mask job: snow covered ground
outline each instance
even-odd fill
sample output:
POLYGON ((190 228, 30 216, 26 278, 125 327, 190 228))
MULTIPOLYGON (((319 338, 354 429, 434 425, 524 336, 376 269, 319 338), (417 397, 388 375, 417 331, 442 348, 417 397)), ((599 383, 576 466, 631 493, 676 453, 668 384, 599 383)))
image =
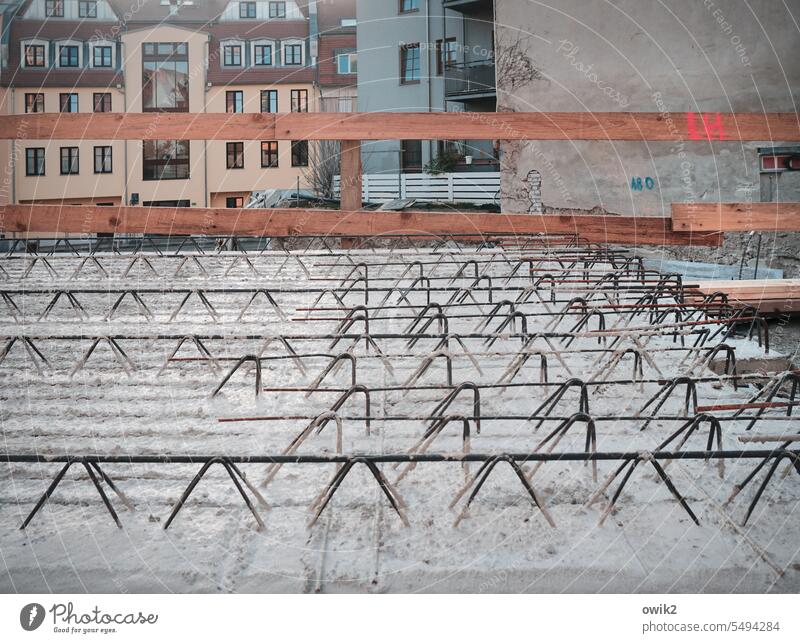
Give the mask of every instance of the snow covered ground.
MULTIPOLYGON (((262 492, 272 509, 259 509, 267 528, 261 532, 222 467, 213 467, 167 531, 162 525, 199 465, 116 464, 103 467, 136 506, 132 512, 110 495, 125 528, 118 530, 85 473, 74 468, 25 531, 18 528, 61 466, 56 464, 0 464, 0 592, 406 592, 799 592, 800 586, 800 475, 780 467, 746 526, 739 526, 761 480, 761 474, 729 506, 721 506, 757 462, 727 462, 722 479, 715 463, 696 460, 670 462, 667 471, 701 522, 697 527, 649 466, 639 466, 604 525, 597 526, 610 494, 589 508, 584 505, 618 463, 599 462, 596 482, 590 465, 566 461, 543 464, 532 480, 557 526, 553 529, 531 503, 510 467, 499 465, 458 526, 453 525, 463 505, 448 507, 466 479, 461 463, 420 463, 397 484, 411 527, 404 526, 365 467, 355 467, 315 526, 309 529, 309 506, 334 474, 335 465, 286 464, 262 492)), ((148 320, 128 298, 109 321, 103 320, 118 294, 75 294, 90 318, 81 320, 65 298, 59 299, 47 319, 37 320, 53 295, 28 295, 14 299, 21 309, 15 321, 7 306, 1 311, 2 336, 84 336, 81 340, 49 339, 33 340, 50 364, 35 363, 22 344, 16 343, 0 365, 2 449, 6 453, 154 455, 274 455, 284 450, 309 419, 220 423, 218 419, 290 415, 312 418, 330 408, 341 393, 264 393, 256 399, 252 366, 237 372, 216 398, 210 396, 234 362, 174 361, 161 370, 178 339, 151 340, 153 336, 218 335, 203 342, 215 357, 232 359, 254 353, 282 358, 263 362, 264 387, 306 387, 330 364, 328 357, 304 357, 301 368, 271 336, 334 333, 342 311, 305 312, 318 294, 276 291, 336 287, 353 266, 340 256, 308 256, 286 261, 278 253, 249 257, 257 273, 232 255, 186 262, 175 276, 180 259, 151 257, 157 276, 141 261, 123 279, 130 257, 100 258, 107 275, 89 263, 72 279, 80 257, 53 257, 54 276, 40 263, 23 280, 24 260, 3 260, 3 288, 206 288, 217 320, 194 295, 172 321, 168 320, 184 295, 168 292, 141 295, 156 319, 148 320), (130 373, 103 342, 75 375, 70 375, 96 336, 137 336, 119 342, 137 368, 130 373), (223 288, 273 289, 286 321, 261 297, 237 320, 252 294, 217 292, 223 288)), ((357 357, 357 383, 386 388, 405 383, 439 341, 425 338, 410 348, 403 339, 378 339, 385 361, 365 349, 364 341, 291 340, 297 353, 337 354, 350 348, 357 357)), ((343 421, 343 453, 403 453, 416 445, 428 423, 420 419, 374 421, 368 435, 363 420, 343 421)), ((454 340, 451 344, 453 382, 497 383, 520 348, 520 338, 500 338, 489 348, 479 339, 463 340, 481 371, 454 340)), ((472 453, 532 452, 555 424, 516 420, 483 420, 479 435, 471 428, 472 453)), ((643 431, 641 419, 597 422, 598 451, 649 451, 682 424, 679 420, 655 420, 643 431)), ((608 359, 596 337, 579 337, 567 347, 553 339, 564 360, 548 357, 549 380, 590 379, 608 359)), ((632 416, 659 388, 657 383, 591 386, 589 402, 591 416, 632 416)), ((426 416, 448 390, 373 391, 371 414, 376 417, 426 416)), ((554 389, 511 387, 481 390, 481 415, 528 416, 554 389)), ((643 365, 645 379, 685 375, 692 360, 671 335, 655 336, 643 331, 639 340, 654 360, 643 365)), ((423 262, 427 276, 453 278, 462 256, 419 252, 351 252, 353 262, 423 262)), ((411 322, 396 292, 382 312, 371 311, 370 333, 401 333, 411 322)), ((747 401, 755 389, 710 380, 698 385, 699 405, 747 401)), ((531 333, 545 330, 565 304, 549 304, 549 287, 521 307, 531 333)), ((458 316, 492 310, 483 291, 471 305, 448 309, 449 333, 472 333, 481 319, 458 316)), ((410 285, 420 268, 370 266, 370 286, 410 285)), ((334 422, 299 446, 299 454, 336 453, 334 422)), ((750 434, 797 433, 797 422, 781 420, 782 409, 768 411, 750 434)), ((452 423, 430 444, 430 453, 458 453, 462 450, 461 424, 452 423)), ((746 422, 722 422, 723 448, 741 449, 746 422)), ((585 427, 571 428, 554 452, 583 451, 585 427)), ((499 260, 479 265, 501 290, 510 266, 499 260)), ((443 385, 447 370, 440 357, 417 383, 443 385)), ((322 387, 349 388, 351 368, 346 364, 323 381, 322 387)), ((630 354, 599 380, 630 379, 633 366, 630 354)), ((347 418, 364 416, 364 396, 355 394, 340 410, 347 418)), ((661 416, 683 415, 683 388, 660 409, 661 416)), ((528 361, 514 381, 539 382, 539 360, 528 361)), ((570 391, 554 411, 566 417, 578 410, 577 391, 570 391)), ((630 322, 608 313, 607 327, 649 327, 647 315, 630 322)), ((249 480, 259 485, 266 476, 266 465, 241 465, 249 480)), ((739 356, 761 354, 755 341, 731 340, 739 356)), ((472 396, 462 395, 448 412, 472 414, 472 396)), ((705 450, 707 427, 691 436, 685 449, 705 450)), ((568 332, 580 317, 571 314, 546 330, 568 332)), ((568 301, 583 284, 560 286, 558 301, 568 301)), ((407 294, 418 312, 425 304, 424 290, 407 294)), ((198 357, 197 347, 186 342, 176 357, 198 357)), ((452 288, 471 284, 472 268, 454 280, 452 288)), ((346 295, 347 306, 365 303, 361 292, 346 295)), ((519 291, 494 292, 494 300, 515 299, 519 291)), ((380 466, 392 482, 403 467, 380 466)), ((453 292, 434 292, 431 299, 444 304, 453 292)), ((377 307, 385 293, 372 292, 368 305, 377 307)), ((498 253, 484 249, 477 258, 487 261, 498 253)), ((560 265, 545 262, 538 267, 558 272, 560 265)), ((319 305, 335 307, 335 299, 327 295, 319 305)), ((702 367, 694 375, 713 376, 702 367)), ((349 332, 362 333, 359 321, 349 332)))

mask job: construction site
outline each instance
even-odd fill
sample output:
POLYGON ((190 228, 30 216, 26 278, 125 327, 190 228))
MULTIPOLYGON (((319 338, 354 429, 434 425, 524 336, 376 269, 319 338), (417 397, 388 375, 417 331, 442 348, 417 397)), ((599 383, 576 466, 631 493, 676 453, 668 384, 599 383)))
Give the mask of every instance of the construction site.
MULTIPOLYGON (((267 127, 284 139, 342 137, 342 211, 160 208, 6 205, 2 230, 13 238, 0 259, 4 325, 0 370, 3 404, 2 586, 6 591, 181 592, 437 592, 791 592, 800 589, 797 535, 800 500, 797 411, 800 372, 770 345, 771 316, 799 310, 800 285, 792 280, 695 282, 648 266, 637 251, 654 247, 718 247, 729 229, 797 230, 797 204, 679 204, 668 218, 432 212, 360 212, 360 139, 450 133, 469 124, 472 136, 493 138, 500 129, 519 139, 668 139, 689 134, 667 130, 659 114, 507 114, 485 124, 461 115, 290 114, 276 119, 246 115, 168 116, 154 123, 141 116, 4 116, 0 136, 13 137, 24 117, 29 137, 73 139, 91 127, 93 138, 263 137, 267 127)), ((744 139, 800 139, 798 119, 786 114, 725 114, 718 116, 744 139)))

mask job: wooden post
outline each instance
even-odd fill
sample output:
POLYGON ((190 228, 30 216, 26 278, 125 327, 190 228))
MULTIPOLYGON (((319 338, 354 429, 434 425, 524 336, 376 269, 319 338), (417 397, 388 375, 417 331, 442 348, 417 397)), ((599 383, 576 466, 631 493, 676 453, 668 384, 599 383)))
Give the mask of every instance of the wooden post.
POLYGON ((361 142, 357 140, 342 140, 341 145, 341 155, 340 186, 341 202, 340 209, 347 211, 361 210, 362 205, 362 168, 360 148, 361 142))
MULTIPOLYGON (((343 140, 339 143, 341 147, 340 166, 340 210, 354 211, 362 209, 362 177, 361 144, 360 140, 343 140)), ((342 238, 340 243, 342 248, 354 248, 358 242, 355 238, 342 238)))

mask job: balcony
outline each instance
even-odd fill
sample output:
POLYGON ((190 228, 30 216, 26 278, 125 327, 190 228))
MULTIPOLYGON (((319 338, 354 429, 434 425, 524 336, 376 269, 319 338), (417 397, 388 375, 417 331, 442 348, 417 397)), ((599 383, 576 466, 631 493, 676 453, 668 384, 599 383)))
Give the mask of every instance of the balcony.
POLYGON ((491 13, 493 8, 493 0, 443 0, 442 5, 444 9, 449 9, 461 12, 466 14, 470 14, 480 12, 487 12, 491 13))
POLYGON ((448 100, 464 101, 487 98, 494 98, 496 94, 495 69, 494 60, 488 59, 465 63, 449 65, 445 72, 445 93, 448 100))

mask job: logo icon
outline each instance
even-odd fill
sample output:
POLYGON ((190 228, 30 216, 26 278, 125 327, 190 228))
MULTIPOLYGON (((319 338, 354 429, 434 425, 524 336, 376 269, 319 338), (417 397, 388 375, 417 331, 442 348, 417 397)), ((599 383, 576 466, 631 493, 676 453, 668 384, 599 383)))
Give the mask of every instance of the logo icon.
POLYGON ((42 625, 45 617, 45 608, 40 604, 34 602, 23 607, 20 613, 20 623, 23 629, 27 631, 34 631, 42 625))

